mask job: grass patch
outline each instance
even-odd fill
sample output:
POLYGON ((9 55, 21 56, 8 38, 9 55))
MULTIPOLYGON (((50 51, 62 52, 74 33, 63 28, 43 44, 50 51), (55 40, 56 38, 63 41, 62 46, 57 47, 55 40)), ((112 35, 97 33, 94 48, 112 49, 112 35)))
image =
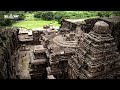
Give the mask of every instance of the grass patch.
MULTIPOLYGON (((28 29, 42 28, 43 27, 43 25, 49 25, 50 23, 52 23, 54 27, 60 26, 60 24, 59 25, 57 21, 53 20, 52 21, 45 21, 45 20, 42 20, 37 18, 34 18, 34 13, 27 13, 25 14, 26 17, 25 17, 25 20, 24 21, 20 21, 13 24, 13 27, 24 27, 28 29)), ((84 14, 82 14, 82 13, 84 13, 84 11, 76 11, 76 12, 73 11, 66 11, 66 12, 72 12, 77 14, 77 13, 81 13, 83 17, 84 16, 84 14)), ((91 18, 94 18, 99 16, 93 16, 91 18)), ((86 18, 84 17, 84 19, 87 19, 87 17, 86 18)), ((90 18, 90 17, 89 18, 90 18)), ((72 19, 72 18, 71 18, 72 19)), ((77 18, 76 19, 77 19, 77 18)), ((82 19, 82 18, 81 19, 82 19)))
POLYGON ((55 21, 51 21, 37 20, 28 20, 26 21, 21 21, 14 24, 13 23, 13 27, 24 27, 28 29, 32 29, 39 28, 43 27, 43 25, 47 25, 51 23, 54 25, 52 26, 56 26, 54 27, 59 26, 61 25, 57 23, 59 22, 55 21))

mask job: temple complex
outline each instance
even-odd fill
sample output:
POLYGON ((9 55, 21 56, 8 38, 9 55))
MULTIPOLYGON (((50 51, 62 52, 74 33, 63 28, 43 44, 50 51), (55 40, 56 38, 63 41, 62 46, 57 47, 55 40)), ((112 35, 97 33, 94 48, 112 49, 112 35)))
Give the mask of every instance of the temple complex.
POLYGON ((98 18, 82 19, 74 20, 64 19, 59 29, 50 28, 47 26, 43 26, 43 29, 32 30, 28 30, 24 28, 14 28, 6 27, 0 28, 1 31, 0 34, 0 79, 119 79, 120 77, 120 22, 120 17, 111 17, 109 18, 98 18))

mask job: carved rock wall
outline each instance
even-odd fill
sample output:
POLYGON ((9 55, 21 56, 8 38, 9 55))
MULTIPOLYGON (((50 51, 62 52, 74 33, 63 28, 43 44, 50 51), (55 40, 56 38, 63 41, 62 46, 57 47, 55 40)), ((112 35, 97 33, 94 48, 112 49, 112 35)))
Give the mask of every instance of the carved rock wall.
POLYGON ((14 28, 4 27, 6 28, 2 27, 4 28, 0 28, 0 78, 3 79, 8 79, 15 78, 15 63, 16 59, 14 55, 13 55, 15 50, 17 47, 17 43, 18 39, 17 34, 18 36, 18 31, 14 28))

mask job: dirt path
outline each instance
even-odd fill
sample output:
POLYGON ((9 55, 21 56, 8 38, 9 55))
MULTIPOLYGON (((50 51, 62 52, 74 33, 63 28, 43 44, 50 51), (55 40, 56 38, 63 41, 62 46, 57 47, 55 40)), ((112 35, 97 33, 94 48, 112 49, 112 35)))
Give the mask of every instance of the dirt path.
POLYGON ((29 74, 29 67, 30 55, 29 55, 32 49, 31 47, 33 46, 28 46, 30 50, 23 51, 19 51, 19 56, 18 67, 17 65, 18 69, 18 74, 20 79, 31 79, 30 75, 29 74))

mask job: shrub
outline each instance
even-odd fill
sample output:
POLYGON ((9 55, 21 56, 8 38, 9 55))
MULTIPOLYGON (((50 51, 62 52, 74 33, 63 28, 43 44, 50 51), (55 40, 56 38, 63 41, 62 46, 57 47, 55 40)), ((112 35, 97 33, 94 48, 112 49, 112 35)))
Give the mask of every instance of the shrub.
POLYGON ((100 13, 99 11, 97 15, 100 17, 108 17, 113 14, 109 11, 101 11, 100 13))
POLYGON ((98 12, 98 16, 101 17, 103 17, 103 14, 100 12, 98 12))
POLYGON ((38 11, 40 12, 36 12, 34 15, 34 18, 39 18, 45 20, 53 20, 53 17, 54 15, 52 11, 38 11))
POLYGON ((113 15, 118 16, 120 16, 120 11, 113 11, 113 15))
POLYGON ((65 11, 58 11, 54 13, 54 15, 53 19, 58 20, 62 18, 66 13, 65 11))
POLYGON ((17 20, 24 20, 25 18, 25 14, 21 13, 23 14, 18 14, 19 16, 17 20))
POLYGON ((4 19, 0 21, 0 25, 3 26, 11 26, 13 22, 12 20, 8 19, 4 19))
POLYGON ((34 15, 34 18, 41 18, 42 12, 40 10, 38 13, 37 11, 34 15))
POLYGON ((53 16, 54 16, 53 12, 49 11, 45 11, 47 12, 42 12, 41 17, 41 19, 46 20, 53 20, 53 16))

